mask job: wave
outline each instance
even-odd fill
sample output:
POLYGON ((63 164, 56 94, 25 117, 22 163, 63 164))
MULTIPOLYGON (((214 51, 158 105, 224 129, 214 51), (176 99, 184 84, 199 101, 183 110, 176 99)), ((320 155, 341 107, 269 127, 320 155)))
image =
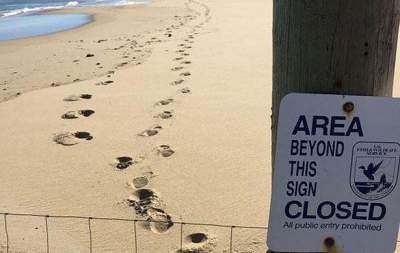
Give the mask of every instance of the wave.
POLYGON ((23 14, 31 12, 37 12, 45 10, 58 9, 63 8, 63 6, 54 6, 50 7, 41 7, 27 8, 27 7, 20 9, 12 10, 8 12, 2 14, 3 17, 7 17, 12 16, 23 14))
POLYGON ((90 4, 86 3, 83 0, 82 5, 80 2, 76 1, 71 1, 67 3, 64 5, 53 6, 33 7, 29 8, 27 7, 19 9, 11 10, 8 11, 3 13, 0 12, 0 18, 3 17, 7 17, 25 14, 50 10, 54 10, 66 8, 71 8, 79 6, 107 6, 114 5, 119 6, 123 5, 144 4, 149 3, 149 0, 98 0, 94 0, 94 4, 90 4))
POLYGON ((66 4, 67 5, 60 6, 62 5, 57 6, 53 6, 35 7, 29 8, 27 7, 19 9, 12 10, 7 12, 3 13, 0 14, 0 17, 8 17, 18 15, 35 12, 39 12, 49 10, 55 10, 64 8, 69 7, 74 7, 79 5, 79 2, 75 1, 71 1, 66 4))
POLYGON ((71 1, 69 2, 64 6, 67 7, 71 7, 79 5, 79 2, 75 1, 71 1))

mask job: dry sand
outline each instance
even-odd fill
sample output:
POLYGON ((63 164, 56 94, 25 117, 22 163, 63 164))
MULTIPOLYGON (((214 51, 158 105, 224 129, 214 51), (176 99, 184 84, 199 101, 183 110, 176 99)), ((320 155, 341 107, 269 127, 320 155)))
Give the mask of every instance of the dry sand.
MULTIPOLYGON (((271 172, 270 159, 270 117, 272 74, 272 1, 258 0, 247 1, 237 0, 160 0, 147 5, 109 8, 81 9, 77 11, 94 14, 95 22, 73 30, 39 37, 0 43, 0 88, 0 109, 1 171, 0 212, 7 212, 143 219, 252 226, 266 226, 269 208, 271 172), (83 93, 91 95, 90 99, 81 98, 83 93)), ((145 222, 137 224, 137 245, 134 238, 134 227, 132 222, 92 220, 93 252, 134 252, 135 247, 141 252, 180 252, 180 225, 152 226, 145 222)), ((62 219, 48 218, 50 252, 89 252, 88 221, 84 219, 62 219)), ((46 252, 46 235, 43 217, 25 217, 7 216, 10 252, 46 252)), ((221 227, 185 225, 183 229, 183 252, 229 252, 230 229, 221 227), (205 233, 205 239, 196 233, 205 233)), ((233 234, 233 252, 265 252, 265 230, 236 229, 233 234)), ((5 253, 6 235, 0 229, 0 245, 5 253)), ((399 89, 395 89, 395 96, 400 95, 399 89)), ((396 84, 400 80, 396 71, 396 84)), ((0 220, 0 227, 4 227, 4 221, 0 220)))
MULTIPOLYGON (((263 0, 254 0, 251 4, 241 1, 206 1, 167 0, 154 2, 149 5, 77 10, 81 12, 94 13, 96 21, 80 28, 51 35, 0 43, 0 79, 5 90, 0 93, 2 100, 9 100, 0 104, 1 173, 0 211, 40 214, 130 218, 253 226, 267 225, 270 185, 269 117, 272 62, 271 49, 272 5, 263 0), (80 94, 91 94, 91 99, 80 98, 80 94), (71 82, 76 79, 82 79, 69 85, 57 85, 71 82), (107 76, 108 71, 116 71, 107 76)), ((89 252, 87 220, 48 218, 50 252, 89 252)), ((46 252, 44 217, 8 217, 10 252, 46 252)), ((132 252, 134 245, 133 224, 128 222, 111 222, 94 220, 92 226, 93 252, 132 252)), ((230 232, 228 228, 184 225, 183 252, 228 252, 230 232), (191 233, 205 233, 205 239, 195 235, 191 243, 191 233)), ((180 225, 150 227, 145 223, 137 223, 137 246, 140 252, 179 252, 180 225)), ((233 247, 236 252, 265 252, 265 230, 235 229, 233 247)), ((4 249, 6 239, 4 233, 0 232, 0 243, 4 249)))

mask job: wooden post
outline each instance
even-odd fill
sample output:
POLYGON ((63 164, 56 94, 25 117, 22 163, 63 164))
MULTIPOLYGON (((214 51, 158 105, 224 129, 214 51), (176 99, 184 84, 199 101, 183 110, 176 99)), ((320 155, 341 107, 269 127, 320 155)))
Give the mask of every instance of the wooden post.
POLYGON ((280 100, 290 92, 380 96, 391 96, 392 94, 399 21, 400 0, 274 0, 274 16, 273 39, 274 45, 272 111, 272 163, 274 161, 280 100))

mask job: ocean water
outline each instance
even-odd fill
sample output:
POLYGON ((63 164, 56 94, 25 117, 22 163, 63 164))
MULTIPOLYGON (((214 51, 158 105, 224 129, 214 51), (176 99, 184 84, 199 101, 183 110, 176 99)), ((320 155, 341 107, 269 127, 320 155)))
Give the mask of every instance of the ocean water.
POLYGON ((84 14, 64 14, 50 15, 52 14, 40 15, 35 14, 31 15, 26 15, 11 17, 0 18, 0 41, 18 39, 48 34, 73 28, 81 26, 91 21, 91 16, 84 14))
POLYGON ((96 6, 103 5, 101 6, 112 5, 122 5, 133 4, 147 1, 123 0, 0 0, 0 17, 6 17, 24 14, 35 13, 45 10, 68 8, 79 7, 96 6))
POLYGON ((34 36, 43 35, 77 27, 90 22, 92 18, 88 15, 82 14, 41 14, 42 11, 49 10, 53 10, 67 8, 75 8, 93 6, 101 6, 124 5, 143 3, 147 3, 147 0, 74 0, 70 1, 66 0, 0 0, 0 41, 5 40, 10 40, 24 38, 34 36))

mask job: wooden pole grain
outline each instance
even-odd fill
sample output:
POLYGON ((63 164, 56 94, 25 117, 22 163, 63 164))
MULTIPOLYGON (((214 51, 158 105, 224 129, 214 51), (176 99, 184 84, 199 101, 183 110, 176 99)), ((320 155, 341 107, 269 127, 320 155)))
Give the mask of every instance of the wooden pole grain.
POLYGON ((274 0, 273 49, 273 78, 272 111, 272 163, 274 160, 280 100, 287 94, 293 92, 302 93, 315 93, 353 95, 388 96, 392 94, 399 22, 400 0, 274 0))

